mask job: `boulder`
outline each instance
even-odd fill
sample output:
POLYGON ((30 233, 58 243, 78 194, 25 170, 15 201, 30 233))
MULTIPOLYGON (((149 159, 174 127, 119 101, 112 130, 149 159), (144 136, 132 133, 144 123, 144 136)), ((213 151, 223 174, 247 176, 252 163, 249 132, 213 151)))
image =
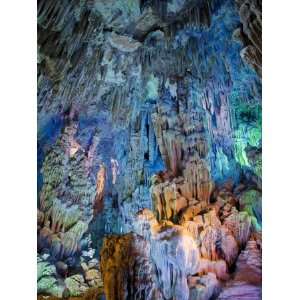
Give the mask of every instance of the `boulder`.
POLYGON ((220 283, 217 279, 215 274, 213 273, 208 273, 207 275, 199 276, 195 277, 195 276, 189 278, 188 281, 190 292, 189 296, 189 300, 209 300, 218 295, 220 291, 221 287, 220 283))
POLYGON ((89 286, 94 287, 103 287, 103 284, 101 275, 100 271, 99 271, 95 269, 89 269, 85 274, 85 279, 87 282, 89 286))
POLYGON ((75 274, 77 275, 73 275, 65 279, 65 285, 66 287, 69 291, 71 296, 79 296, 83 294, 88 290, 88 286, 85 282, 84 277, 80 274, 75 274))
POLYGON ((38 256, 37 265, 37 292, 40 293, 44 293, 59 297, 61 297, 64 290, 64 286, 60 285, 57 279, 57 275, 55 266, 46 261, 42 258, 38 256))
POLYGON ((227 262, 229 266, 232 265, 237 257, 239 248, 237 243, 235 239, 231 233, 227 228, 222 226, 220 227, 215 227, 209 226, 203 230, 200 235, 201 242, 200 251, 202 257, 208 259, 212 261, 223 259, 227 262))

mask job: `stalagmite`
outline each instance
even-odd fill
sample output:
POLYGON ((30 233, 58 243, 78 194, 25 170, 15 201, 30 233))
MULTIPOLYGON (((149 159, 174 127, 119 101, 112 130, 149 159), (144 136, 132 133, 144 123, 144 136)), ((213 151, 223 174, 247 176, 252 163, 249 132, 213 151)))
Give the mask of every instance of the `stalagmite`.
POLYGON ((38 268, 38 297, 57 296, 61 298, 98 299, 105 296, 109 300, 164 300, 261 299, 261 232, 262 228, 261 201, 262 190, 261 179, 261 1, 247 0, 171 0, 50 1, 42 0, 38 2, 37 20, 38 36, 38 193, 37 228, 38 268))

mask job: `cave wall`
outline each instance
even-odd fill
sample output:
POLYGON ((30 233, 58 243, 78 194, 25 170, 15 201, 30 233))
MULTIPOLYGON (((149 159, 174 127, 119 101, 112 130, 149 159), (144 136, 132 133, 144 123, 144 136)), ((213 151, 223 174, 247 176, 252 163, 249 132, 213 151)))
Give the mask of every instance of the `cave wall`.
POLYGON ((107 299, 201 299, 210 299, 219 295, 220 299, 228 299, 241 291, 259 298, 260 292, 259 279, 254 283, 244 278, 241 282, 237 279, 245 266, 244 251, 250 251, 258 261, 261 249, 258 242, 261 231, 261 0, 166 1, 111 0, 65 1, 39 0, 37 20, 38 34, 37 52, 38 70, 38 144, 38 292, 58 296, 79 295, 94 287, 104 288, 107 299), (133 262, 120 259, 131 253, 137 253, 137 267, 126 278, 118 277, 117 288, 113 283, 114 275, 126 271, 133 262), (145 260, 150 269, 139 276, 138 268, 145 260), (173 248, 178 249, 178 257, 171 252, 173 248), (116 295, 114 288, 124 291, 116 295))

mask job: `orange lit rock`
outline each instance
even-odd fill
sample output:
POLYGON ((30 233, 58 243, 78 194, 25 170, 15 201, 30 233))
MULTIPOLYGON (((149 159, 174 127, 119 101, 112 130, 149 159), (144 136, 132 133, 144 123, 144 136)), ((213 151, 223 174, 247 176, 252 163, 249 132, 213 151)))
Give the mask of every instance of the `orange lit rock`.
POLYGON ((97 174, 97 179, 96 198, 94 204, 94 215, 102 211, 103 207, 103 201, 105 184, 106 176, 106 169, 104 165, 101 165, 99 170, 97 174))
POLYGON ((104 290, 107 300, 145 299, 145 289, 147 289, 147 299, 161 299, 158 291, 156 288, 154 278, 154 272, 150 258, 150 244, 140 236, 131 233, 121 236, 111 236, 104 239, 104 241, 100 256, 101 260, 100 263, 104 286, 104 290))
POLYGON ((85 278, 89 286, 93 287, 94 286, 100 287, 104 285, 103 284, 100 271, 95 269, 89 269, 85 274, 85 278))
POLYGON ((209 178, 207 169, 202 165, 195 175, 191 173, 194 171, 186 172, 186 179, 183 177, 179 177, 175 178, 171 181, 167 181, 153 185, 151 190, 154 206, 157 213, 158 220, 168 219, 171 220, 175 220, 179 218, 183 221, 186 220, 190 220, 202 210, 209 206, 209 200, 213 185, 209 178))
POLYGON ((235 239, 227 228, 223 227, 215 227, 209 226, 203 230, 200 235, 201 243, 200 249, 201 257, 214 261, 221 259, 225 259, 229 266, 234 262, 238 254, 238 247, 237 243, 235 239))
POLYGON ((182 212, 181 216, 180 217, 180 223, 187 221, 192 220, 203 210, 208 206, 203 202, 196 202, 196 204, 186 207, 182 212))
POLYGON ((210 210, 210 211, 201 215, 198 215, 193 218, 194 221, 204 228, 208 226, 219 227, 221 226, 221 223, 217 215, 215 210, 210 210))
POLYGON ((208 205, 210 196, 213 188, 213 183, 211 182, 209 172, 205 163, 204 160, 199 159, 196 155, 195 157, 190 157, 188 162, 187 162, 183 171, 183 175, 187 184, 188 188, 183 190, 183 196, 189 199, 194 198, 208 205))

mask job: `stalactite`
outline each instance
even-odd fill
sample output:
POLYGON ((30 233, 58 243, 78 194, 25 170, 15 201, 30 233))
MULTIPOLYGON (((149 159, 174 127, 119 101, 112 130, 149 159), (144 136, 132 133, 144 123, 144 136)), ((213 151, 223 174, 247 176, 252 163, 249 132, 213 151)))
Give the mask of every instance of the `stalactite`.
MULTIPOLYGON (((61 296, 69 293, 78 296, 92 286, 91 281, 102 282, 94 267, 89 271, 86 266, 97 264, 95 254, 102 248, 100 258, 105 290, 107 299, 217 299, 220 292, 223 298, 236 294, 235 286, 240 277, 248 284, 249 278, 240 275, 239 268, 245 270, 247 263, 245 258, 248 254, 259 264, 258 237, 261 230, 261 209, 259 181, 261 164, 260 99, 261 92, 259 77, 242 59, 259 70, 261 49, 261 16, 256 6, 250 8, 241 1, 210 0, 200 1, 137 1, 50 1, 41 0, 38 4, 38 65, 39 157, 41 180, 37 218, 39 263, 50 273, 39 278, 39 292, 61 296), (51 124, 53 115, 61 119, 61 126, 51 124), (235 26, 240 28, 231 39, 235 26)), ((259 279, 253 283, 259 294, 259 279)), ((259 272, 254 268, 255 277, 259 272)))

